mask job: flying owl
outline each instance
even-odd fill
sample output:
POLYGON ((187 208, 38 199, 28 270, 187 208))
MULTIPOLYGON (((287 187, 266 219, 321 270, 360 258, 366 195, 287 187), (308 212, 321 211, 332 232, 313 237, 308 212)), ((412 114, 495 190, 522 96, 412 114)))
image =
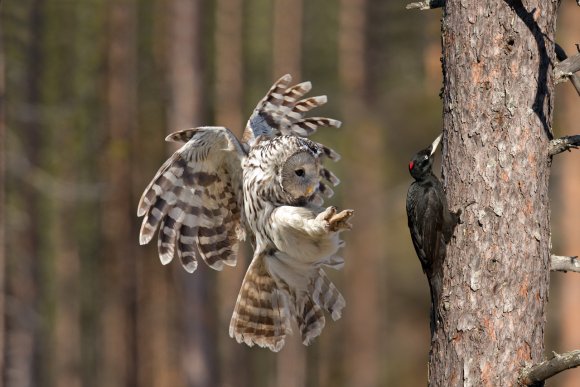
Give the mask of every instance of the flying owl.
POLYGON ((200 258, 214 269, 221 270, 224 265, 235 266, 238 244, 249 233, 255 246, 253 258, 243 280, 229 328, 230 336, 250 346, 258 345, 277 352, 283 347, 286 334, 291 333, 292 320, 296 322, 305 345, 320 334, 325 324, 324 310, 335 320, 339 318, 346 301, 324 272, 323 266, 340 268, 345 261, 335 253, 344 245, 338 234, 350 228, 349 219, 353 214, 352 210, 337 211, 334 207, 322 208, 323 198, 334 194, 329 186, 338 184, 338 178, 321 165, 324 158, 338 160, 338 156, 333 150, 304 137, 324 126, 340 127, 340 121, 327 118, 304 118, 305 113, 327 102, 325 96, 300 99, 312 88, 308 81, 288 88, 291 76, 286 75, 277 81, 259 103, 248 121, 241 143, 226 127, 201 127, 172 133, 165 140, 185 142, 162 166, 143 193, 138 208, 138 216, 144 216, 140 234, 141 245, 150 242, 158 228, 158 251, 162 264, 168 264, 176 253, 187 272, 194 272, 200 258))

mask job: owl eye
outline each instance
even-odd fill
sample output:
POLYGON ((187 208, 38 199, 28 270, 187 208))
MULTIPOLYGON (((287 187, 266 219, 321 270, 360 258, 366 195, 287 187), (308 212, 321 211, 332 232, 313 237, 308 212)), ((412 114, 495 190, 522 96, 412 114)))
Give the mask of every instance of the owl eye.
POLYGON ((303 177, 305 173, 304 169, 300 168, 301 169, 297 169, 294 171, 297 176, 302 177, 303 177))

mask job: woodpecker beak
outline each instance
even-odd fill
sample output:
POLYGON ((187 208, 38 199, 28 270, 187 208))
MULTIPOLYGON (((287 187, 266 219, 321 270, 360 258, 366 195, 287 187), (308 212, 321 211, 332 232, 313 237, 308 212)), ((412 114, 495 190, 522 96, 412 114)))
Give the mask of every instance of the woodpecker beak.
POLYGON ((442 134, 435 139, 431 146, 431 151, 430 156, 432 156, 435 152, 441 140, 442 136, 442 134))

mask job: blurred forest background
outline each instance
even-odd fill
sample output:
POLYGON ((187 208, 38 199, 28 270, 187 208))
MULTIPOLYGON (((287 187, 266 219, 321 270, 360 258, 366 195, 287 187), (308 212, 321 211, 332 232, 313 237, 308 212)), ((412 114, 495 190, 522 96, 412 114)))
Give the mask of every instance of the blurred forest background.
MULTIPOLYGON (((429 343, 429 289, 408 235, 404 202, 411 179, 406 168, 411 155, 434 140, 441 127, 440 11, 405 11, 405 1, 363 0, 4 0, 0 6, 0 248, 0 360, 1 384, 12 387, 47 386, 233 386, 421 386, 426 384, 429 343), (338 150, 343 159, 330 167, 343 181, 331 203, 356 210, 354 231, 346 233, 345 270, 330 273, 348 301, 341 320, 328 324, 313 346, 303 348, 297 336, 291 336, 279 354, 238 344, 228 336, 228 324, 248 259, 247 250, 237 267, 214 273, 202 264, 192 276, 177 263, 161 266, 155 244, 139 247, 136 207, 143 190, 172 149, 163 139, 168 132, 206 124, 224 125, 240 134, 251 111, 275 79, 289 71, 296 81, 312 80, 313 95, 328 94, 330 103, 313 114, 342 119, 342 129, 321 129, 314 138, 338 150)), ((580 150, 555 158, 552 183, 553 252, 563 255, 580 254, 580 150)), ((559 273, 552 276, 547 350, 565 351, 580 348, 580 275, 559 273)), ((557 86, 556 135, 578 133, 580 100, 570 84, 557 86)), ((570 53, 580 41, 580 8, 573 1, 562 0, 557 41, 570 53)), ((580 371, 568 371, 549 383, 554 386, 580 386, 580 371)))

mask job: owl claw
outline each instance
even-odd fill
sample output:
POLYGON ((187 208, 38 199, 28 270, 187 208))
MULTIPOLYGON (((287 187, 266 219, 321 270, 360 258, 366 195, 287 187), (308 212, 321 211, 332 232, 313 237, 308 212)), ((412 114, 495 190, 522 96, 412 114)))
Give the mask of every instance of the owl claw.
POLYGON ((332 206, 329 206, 322 212, 317 216, 317 219, 320 220, 324 221, 329 222, 331 218, 335 215, 337 210, 336 207, 332 206))
POLYGON ((333 216, 328 220, 330 232, 331 231, 335 232, 345 230, 349 230, 352 228, 352 224, 348 222, 348 219, 351 218, 355 211, 348 209, 350 210, 344 210, 337 214, 333 214, 333 216))

